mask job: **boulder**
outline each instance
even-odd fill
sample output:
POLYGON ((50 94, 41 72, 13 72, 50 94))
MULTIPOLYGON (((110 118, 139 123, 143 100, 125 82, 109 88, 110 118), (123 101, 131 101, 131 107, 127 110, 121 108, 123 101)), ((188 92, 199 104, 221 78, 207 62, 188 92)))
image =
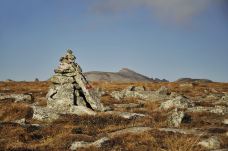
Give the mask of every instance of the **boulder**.
POLYGON ((131 86, 121 91, 113 91, 111 94, 111 96, 117 100, 120 100, 126 98, 135 98, 146 101, 155 101, 166 100, 170 98, 169 94, 171 94, 167 91, 169 91, 167 88, 163 87, 160 89, 156 91, 146 91, 144 88, 140 87, 136 87, 136 88, 131 86))
POLYGON ((196 107, 189 108, 188 107, 187 112, 207 112, 216 114, 221 115, 223 115, 228 114, 228 107, 221 106, 209 107, 198 106, 196 107))
POLYGON ((49 108, 41 107, 34 106, 32 107, 33 109, 33 119, 35 119, 41 121, 51 122, 58 119, 59 117, 59 115, 53 110, 49 108))
POLYGON ((223 124, 228 125, 228 119, 224 119, 222 122, 223 124))
POLYGON ((178 111, 177 108, 173 110, 171 114, 168 118, 168 125, 171 127, 177 127, 175 128, 180 127, 180 123, 181 124, 183 119, 185 115, 183 111, 178 111))
POLYGON ((110 140, 109 139, 108 137, 104 137, 94 142, 89 142, 77 141, 73 143, 72 144, 70 148, 70 150, 77 150, 81 148, 88 148, 92 146, 99 148, 103 146, 102 145, 106 143, 106 142, 110 140))
POLYGON ((160 109, 165 110, 167 110, 171 108, 176 108, 185 109, 191 107, 195 106, 194 105, 194 103, 190 100, 188 98, 181 96, 179 96, 175 98, 164 102, 162 104, 161 102, 160 109))
POLYGON ((213 136, 207 139, 203 140, 197 144, 209 150, 221 149, 220 148, 221 145, 219 140, 218 137, 213 136))
POLYGON ((133 91, 145 91, 146 90, 144 86, 131 86, 127 88, 128 90, 133 91))
POLYGON ((182 134, 187 135, 192 135, 201 136, 205 134, 205 132, 200 131, 196 129, 185 129, 171 128, 160 128, 157 130, 164 132, 169 132, 182 134))
POLYGON ((23 126, 24 125, 26 125, 25 121, 26 123, 26 119, 24 118, 23 118, 19 120, 16 120, 13 122, 19 124, 23 126))
POLYGON ((32 96, 32 94, 6 94, 0 93, 0 100, 11 99, 15 100, 15 102, 19 102, 32 103, 34 102, 34 100, 32 96))
POLYGON ((55 75, 51 77, 50 81, 53 83, 58 84, 62 84, 71 83, 71 85, 74 81, 74 79, 75 78, 66 76, 60 75, 55 75))
POLYGON ((136 113, 125 112, 113 111, 108 111, 104 113, 109 114, 114 114, 118 116, 122 117, 126 119, 133 119, 145 117, 147 115, 136 113))
POLYGON ((171 92, 170 91, 167 87, 163 86, 161 87, 155 92, 159 95, 170 95, 171 92))

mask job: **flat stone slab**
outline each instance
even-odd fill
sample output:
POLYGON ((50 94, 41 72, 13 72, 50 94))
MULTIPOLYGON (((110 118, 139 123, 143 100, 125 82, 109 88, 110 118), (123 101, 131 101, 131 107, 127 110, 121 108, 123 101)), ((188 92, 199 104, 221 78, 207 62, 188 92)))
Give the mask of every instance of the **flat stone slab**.
POLYGON ((136 113, 125 112, 113 111, 108 111, 104 113, 108 114, 112 114, 122 117, 126 119, 132 119, 145 117, 147 115, 136 113))
POLYGON ((170 132, 183 134, 188 135, 192 134, 190 135, 199 135, 200 136, 206 134, 206 132, 203 132, 196 129, 183 129, 169 128, 160 128, 157 130, 164 132, 170 132))
POLYGON ((72 144, 70 148, 70 150, 76 150, 80 148, 88 148, 92 146, 99 148, 103 146, 101 145, 110 140, 108 137, 104 137, 94 142, 87 142, 81 141, 77 141, 73 143, 72 144))
POLYGON ((14 102, 20 102, 33 103, 34 102, 33 98, 31 94, 8 94, 0 93, 0 101, 3 100, 8 99, 12 99, 16 101, 14 102))
POLYGON ((189 108, 188 107, 187 112, 205 112, 214 113, 219 115, 223 115, 228 114, 228 107, 221 106, 209 107, 198 106, 196 107, 189 108))

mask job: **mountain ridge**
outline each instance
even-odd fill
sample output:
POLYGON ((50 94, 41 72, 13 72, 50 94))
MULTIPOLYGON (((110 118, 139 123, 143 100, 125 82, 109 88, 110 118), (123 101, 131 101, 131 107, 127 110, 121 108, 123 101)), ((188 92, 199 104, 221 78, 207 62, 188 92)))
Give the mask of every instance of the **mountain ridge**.
POLYGON ((94 71, 86 72, 84 73, 88 81, 99 81, 116 82, 166 82, 168 81, 164 79, 162 80, 156 78, 156 80, 155 80, 152 78, 146 76, 142 74, 136 72, 130 69, 126 68, 123 68, 117 72, 110 72, 94 71))

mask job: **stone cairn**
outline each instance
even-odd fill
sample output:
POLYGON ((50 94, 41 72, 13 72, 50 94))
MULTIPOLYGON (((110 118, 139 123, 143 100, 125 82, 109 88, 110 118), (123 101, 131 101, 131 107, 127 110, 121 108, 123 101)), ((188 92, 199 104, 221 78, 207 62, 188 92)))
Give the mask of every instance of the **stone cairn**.
POLYGON ((96 111, 103 111, 103 106, 100 102, 99 97, 96 95, 83 74, 82 71, 81 67, 75 62, 76 58, 73 54, 72 50, 68 49, 66 55, 60 58, 60 63, 59 67, 55 70, 55 75, 51 77, 50 81, 52 82, 52 86, 51 86, 47 95, 48 102, 47 103, 47 107, 61 113, 73 113, 75 109, 76 110, 77 110, 76 106, 82 106, 90 109, 96 111))

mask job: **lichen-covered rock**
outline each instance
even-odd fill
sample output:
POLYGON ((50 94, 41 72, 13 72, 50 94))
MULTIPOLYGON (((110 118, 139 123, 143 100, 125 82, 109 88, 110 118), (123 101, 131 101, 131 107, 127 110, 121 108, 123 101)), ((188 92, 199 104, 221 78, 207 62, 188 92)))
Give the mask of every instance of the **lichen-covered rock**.
POLYGON ((223 115, 228 114, 228 107, 221 106, 209 107, 198 106, 196 107, 188 108, 187 112, 207 112, 216 114, 221 115, 223 115))
POLYGON ((223 124, 228 125, 228 119, 224 119, 222 122, 223 124))
POLYGON ((0 100, 11 99, 15 100, 15 102, 22 102, 29 103, 33 103, 34 101, 32 94, 6 94, 0 93, 0 100))
POLYGON ((51 122, 59 118, 59 114, 53 110, 49 108, 43 107, 41 107, 33 106, 33 119, 35 119, 41 121, 51 122))
POLYGON ((156 92, 157 94, 162 95, 169 95, 171 93, 169 89, 167 87, 163 86, 159 88, 156 92))
POLYGON ((88 148, 92 146, 99 148, 102 147, 103 144, 110 140, 108 137, 104 137, 94 142, 87 142, 81 141, 77 141, 73 143, 72 144, 70 148, 70 150, 77 150, 81 148, 88 148))
POLYGON ((219 141, 218 137, 212 136, 214 137, 211 137, 198 143, 198 145, 200 145, 205 148, 211 150, 220 149, 221 145, 220 141, 219 141))
POLYGON ((104 112, 107 114, 112 114, 122 117, 126 119, 133 119, 145 117, 147 115, 136 113, 125 112, 113 111, 104 112))
POLYGON ((186 114, 182 111, 178 111, 177 109, 174 109, 171 114, 168 118, 168 125, 171 127, 177 127, 175 128, 179 127, 185 115, 186 114))
POLYGON ((74 114, 81 115, 85 114, 90 115, 96 115, 96 111, 102 111, 105 109, 100 101, 100 93, 94 89, 92 89, 82 72, 81 68, 75 61, 76 58, 71 50, 67 50, 66 55, 60 58, 60 63, 59 67, 55 70, 55 74, 50 80, 52 84, 47 95, 47 107, 44 108, 34 107, 34 112, 33 117, 34 119, 50 121, 54 120, 58 118, 60 114, 74 114))
POLYGON ((82 106, 72 106, 69 110, 69 112, 67 112, 68 114, 83 115, 94 115, 98 114, 89 108, 82 106))
POLYGON ((131 86, 127 88, 129 91, 145 91, 146 90, 144 86, 131 86))
POLYGON ((47 95, 48 103, 47 102, 48 107, 55 109, 56 111, 68 113, 72 106, 83 106, 92 109, 92 110, 101 111, 103 110, 103 105, 101 104, 99 94, 95 92, 87 87, 89 84, 82 72, 81 68, 75 61, 76 58, 71 50, 68 50, 65 56, 61 57, 60 62, 58 69, 55 69, 55 74, 51 79, 52 84, 53 82, 53 86, 51 86, 49 91, 47 95))
POLYGON ((194 103, 190 100, 188 98, 181 96, 179 96, 175 98, 164 102, 162 104, 161 102, 160 109, 167 110, 174 107, 175 108, 185 109, 186 108, 193 107, 194 105, 194 103))
POLYGON ((50 80, 52 83, 59 84, 71 83, 71 85, 74 81, 74 79, 75 78, 66 76, 60 75, 56 75, 52 76, 50 80))
POLYGON ((136 98, 141 100, 150 101, 155 101, 166 100, 170 98, 170 94, 168 89, 164 87, 156 91, 146 91, 144 87, 135 87, 131 86, 121 91, 113 91, 111 94, 112 97, 118 100, 120 100, 126 98, 136 98))

